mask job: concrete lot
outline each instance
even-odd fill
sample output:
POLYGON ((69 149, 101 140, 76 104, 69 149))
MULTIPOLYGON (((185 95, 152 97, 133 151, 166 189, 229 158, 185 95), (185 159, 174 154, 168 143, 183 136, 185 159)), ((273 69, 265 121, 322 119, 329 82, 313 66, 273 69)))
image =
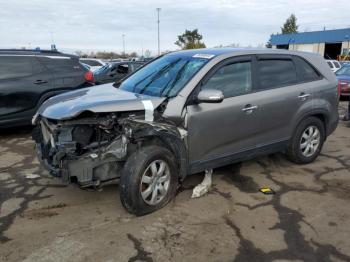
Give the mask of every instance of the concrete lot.
POLYGON ((127 213, 120 204, 118 186, 109 186, 100 191, 89 191, 63 185, 40 168, 33 152, 33 144, 28 130, 13 130, 0 134, 0 261, 205 261, 350 261, 350 129, 341 122, 335 133, 327 140, 321 156, 314 163, 304 166, 299 166, 292 164, 279 154, 225 167, 214 171, 213 186, 209 194, 199 199, 190 199, 191 189, 202 180, 201 174, 189 177, 175 199, 167 206, 158 212, 142 217, 135 217, 127 213), (264 186, 270 186, 276 191, 276 195, 264 195, 257 190, 264 186))

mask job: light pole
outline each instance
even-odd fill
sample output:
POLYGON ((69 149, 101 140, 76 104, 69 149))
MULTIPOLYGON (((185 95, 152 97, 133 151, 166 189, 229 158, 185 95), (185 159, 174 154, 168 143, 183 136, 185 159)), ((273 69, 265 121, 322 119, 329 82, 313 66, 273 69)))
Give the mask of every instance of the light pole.
POLYGON ((122 34, 123 46, 123 51, 124 57, 126 53, 125 42, 125 34, 122 34))
POLYGON ((157 17, 158 31, 158 57, 160 54, 160 28, 159 30, 160 24, 159 16, 161 9, 162 8, 156 8, 157 13, 157 17))

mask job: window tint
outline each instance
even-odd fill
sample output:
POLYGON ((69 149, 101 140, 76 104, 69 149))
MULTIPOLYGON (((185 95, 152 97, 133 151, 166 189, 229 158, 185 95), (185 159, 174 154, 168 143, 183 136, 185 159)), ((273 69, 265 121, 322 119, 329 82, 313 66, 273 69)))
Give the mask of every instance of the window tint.
POLYGON ((300 73, 300 78, 305 81, 311 81, 318 80, 320 77, 319 73, 307 62, 303 59, 299 57, 295 57, 295 60, 297 64, 299 75, 300 73))
POLYGON ((258 73, 259 79, 260 89, 264 89, 293 84, 297 82, 297 76, 295 67, 293 61, 288 59, 271 59, 267 60, 258 60, 258 73))
POLYGON ((331 67, 329 68, 333 68, 333 64, 329 61, 326 63, 331 67))
POLYGON ((0 79, 4 79, 28 76, 32 74, 32 65, 31 61, 32 57, 28 56, 29 57, 21 56, 1 56, 0 59, 0 79))
POLYGON ((226 65, 222 67, 217 71, 214 74, 202 87, 202 89, 214 89, 221 90, 223 93, 225 98, 232 97, 248 93, 252 90, 251 64, 251 62, 237 62, 232 64, 226 65))

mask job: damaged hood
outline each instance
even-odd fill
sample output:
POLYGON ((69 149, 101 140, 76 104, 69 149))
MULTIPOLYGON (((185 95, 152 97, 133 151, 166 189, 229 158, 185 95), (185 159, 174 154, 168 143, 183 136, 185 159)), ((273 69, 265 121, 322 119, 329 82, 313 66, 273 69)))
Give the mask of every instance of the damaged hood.
POLYGON ((145 111, 145 120, 152 121, 153 119, 153 110, 159 106, 166 98, 164 97, 155 97, 124 91, 114 87, 113 84, 107 84, 86 88, 85 88, 55 96, 44 102, 33 119, 34 123, 38 115, 51 119, 60 120, 69 119, 74 117, 85 111, 89 111, 97 113, 136 111, 145 111))

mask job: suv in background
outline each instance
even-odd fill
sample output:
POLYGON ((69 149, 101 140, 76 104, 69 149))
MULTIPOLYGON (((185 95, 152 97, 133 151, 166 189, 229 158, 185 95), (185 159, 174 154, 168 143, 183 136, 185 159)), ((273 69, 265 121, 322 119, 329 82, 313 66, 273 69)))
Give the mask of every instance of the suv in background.
POLYGON ((330 69, 331 67, 332 72, 335 72, 342 67, 342 66, 339 61, 335 60, 326 60, 328 65, 329 65, 330 69))
POLYGON ((338 121, 338 103, 337 80, 322 57, 317 54, 268 49, 221 49, 217 48, 181 51, 163 55, 138 70, 119 83, 97 86, 60 95, 43 104, 34 118, 35 128, 33 135, 39 160, 51 173, 69 183, 76 183, 82 187, 99 186, 112 181, 119 182, 121 201, 129 212, 141 215, 157 210, 166 204, 175 196, 179 183, 189 175, 258 156, 284 151, 290 160, 299 164, 306 164, 314 161, 321 151, 324 141, 336 128, 338 121))
POLYGON ((79 62, 78 58, 74 56, 65 54, 55 51, 33 50, 0 50, 0 127, 8 127, 18 125, 29 125, 33 116, 41 104, 49 98, 60 93, 90 85, 86 81, 84 76, 87 71, 79 62))

